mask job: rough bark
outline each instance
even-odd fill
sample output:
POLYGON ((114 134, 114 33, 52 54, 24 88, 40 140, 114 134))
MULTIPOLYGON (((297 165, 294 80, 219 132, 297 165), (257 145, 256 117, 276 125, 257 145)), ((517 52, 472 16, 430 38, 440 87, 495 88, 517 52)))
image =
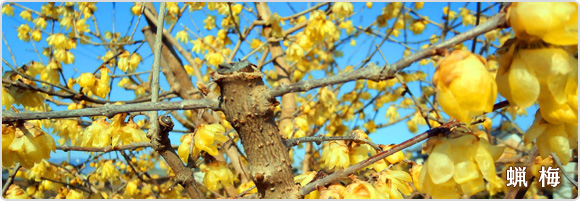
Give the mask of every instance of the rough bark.
POLYGON ((288 152, 278 133, 279 133, 274 117, 273 111, 278 103, 274 98, 270 98, 267 93, 269 89, 263 82, 262 77, 262 73, 252 64, 247 63, 239 68, 232 68, 231 65, 221 65, 217 71, 211 74, 212 77, 220 87, 222 96, 220 101, 220 105, 228 120, 240 136, 241 141, 248 158, 250 175, 256 185, 259 194, 261 198, 272 199, 294 199, 299 197, 298 187, 293 180, 293 174, 291 168, 291 160, 288 152))
POLYGON ((160 116, 159 119, 160 130, 158 131, 159 135, 159 140, 155 143, 153 148, 164 158, 167 163, 175 173, 176 181, 184 187, 186 192, 190 198, 195 199, 200 199, 205 198, 199 188, 193 176, 193 171, 185 166, 177 154, 175 150, 171 145, 170 141, 168 137, 169 131, 173 130, 173 123, 170 117, 166 116, 160 116))

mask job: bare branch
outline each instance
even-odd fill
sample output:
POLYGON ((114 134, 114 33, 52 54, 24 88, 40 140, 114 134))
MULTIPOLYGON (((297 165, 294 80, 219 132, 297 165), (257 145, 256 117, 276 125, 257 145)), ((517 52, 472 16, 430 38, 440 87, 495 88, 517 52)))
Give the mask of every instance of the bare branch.
POLYGON ((47 119, 53 119, 73 117, 94 116, 105 116, 110 117, 119 113, 148 111, 165 110, 183 110, 203 108, 209 108, 214 110, 218 110, 219 104, 217 100, 201 99, 196 100, 187 100, 171 102, 143 103, 120 105, 109 105, 97 108, 90 108, 73 110, 27 113, 16 113, 8 111, 2 111, 2 122, 5 123, 20 120, 47 119))
POLYGON ((152 144, 149 142, 135 142, 137 143, 133 143, 125 145, 116 146, 98 147, 88 147, 70 146, 64 145, 66 146, 56 146, 56 149, 59 150, 67 152, 68 151, 75 151, 96 152, 101 152, 105 153, 113 151, 127 150, 131 150, 139 148, 148 147, 152 147, 152 144))
POLYGON ((285 141, 286 146, 289 147, 297 145, 301 143, 310 142, 314 142, 318 144, 324 141, 349 140, 347 141, 360 141, 365 143, 369 145, 375 149, 376 150, 381 150, 381 148, 375 143, 369 140, 357 137, 356 135, 349 135, 345 136, 314 136, 297 138, 289 139, 285 141))
POLYGON ((554 161, 559 168, 560 171, 569 182, 577 188, 578 188, 578 183, 574 181, 574 179, 569 176, 566 172, 564 168, 564 166, 561 161, 553 151, 550 155, 551 155, 554 160, 554 161))
POLYGON ((289 16, 283 17, 281 17, 282 22, 283 21, 288 20, 290 19, 299 17, 317 9, 323 6, 330 4, 330 2, 325 2, 327 3, 319 3, 316 5, 300 12, 289 16))
POLYGON ((6 195, 6 193, 10 185, 12 184, 17 173, 21 167, 20 163, 17 163, 14 169, 14 172, 12 173, 4 184, 3 188, 2 189, 2 197, 5 197, 6 195))

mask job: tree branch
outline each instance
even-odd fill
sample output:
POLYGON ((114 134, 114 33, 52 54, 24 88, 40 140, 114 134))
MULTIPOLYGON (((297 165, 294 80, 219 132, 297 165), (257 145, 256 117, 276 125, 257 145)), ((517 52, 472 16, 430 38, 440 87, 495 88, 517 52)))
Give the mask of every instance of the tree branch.
POLYGON ((196 100, 188 100, 169 102, 145 103, 141 103, 121 105, 110 105, 97 108, 91 108, 72 110, 28 113, 18 113, 7 111, 2 111, 2 123, 12 122, 18 120, 48 119, 53 119, 74 117, 93 116, 104 116, 111 117, 116 114, 120 113, 165 110, 183 110, 203 108, 207 108, 215 110, 218 110, 219 106, 218 100, 202 99, 196 100))
POLYGON ((139 148, 148 147, 152 147, 152 144, 149 142, 135 142, 137 143, 133 143, 125 145, 116 146, 98 147, 89 147, 69 146, 68 145, 62 146, 56 146, 56 150, 59 150, 67 152, 70 151, 76 151, 97 152, 101 152, 105 153, 113 151, 127 150, 131 150, 139 148))
POLYGON ((324 141, 346 140, 351 141, 360 141, 365 143, 369 145, 375 149, 376 150, 383 150, 376 144, 369 140, 357 137, 356 135, 349 135, 345 136, 315 136, 305 137, 295 138, 289 139, 285 141, 285 145, 289 148, 292 146, 299 145, 297 144, 308 142, 314 142, 318 144, 319 144, 324 141))
POLYGON ((2 197, 5 197, 6 195, 6 193, 10 185, 12 184, 17 173, 21 167, 20 163, 17 163, 15 169, 14 167, 14 171, 9 177, 5 183, 2 189, 2 197))
POLYGON ((499 27, 505 27, 505 12, 500 12, 484 23, 470 30, 457 35, 451 39, 425 49, 402 59, 393 64, 384 66, 384 68, 389 69, 381 73, 383 67, 371 66, 358 69, 348 73, 325 77, 320 79, 308 80, 292 84, 279 86, 270 90, 269 95, 273 97, 280 96, 289 93, 307 91, 316 88, 331 85, 343 83, 360 79, 367 79, 375 81, 390 79, 394 77, 394 73, 403 69, 415 62, 428 57, 439 54, 443 50, 479 35, 495 29, 499 27))

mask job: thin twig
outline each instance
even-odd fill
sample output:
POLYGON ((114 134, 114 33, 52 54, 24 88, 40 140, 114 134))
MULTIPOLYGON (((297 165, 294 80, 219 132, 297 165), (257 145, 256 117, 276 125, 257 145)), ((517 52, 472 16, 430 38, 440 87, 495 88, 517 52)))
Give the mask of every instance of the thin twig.
MULTIPOLYGON (((476 18, 476 22, 475 26, 478 26, 480 22, 481 10, 481 2, 477 2, 477 9, 476 18)), ((475 53, 476 43, 477 45, 477 37, 479 36, 475 36, 473 39, 471 50, 472 53, 475 53)), ((465 7, 464 9, 466 9, 465 7)))
MULTIPOLYGON (((157 17, 157 32, 155 38, 154 49, 153 47, 154 55, 154 60, 152 68, 152 80, 150 84, 151 92, 151 103, 157 103, 159 100, 159 77, 161 58, 162 36, 164 20, 166 6, 166 2, 160 2, 160 8, 159 13, 157 17)), ((150 124, 150 128, 148 131, 147 135, 151 137, 152 140, 155 144, 160 139, 158 135, 160 127, 158 121, 156 121, 158 118, 158 111, 151 111, 148 116, 151 121, 150 124)))
POLYGON ((560 171, 569 182, 577 188, 578 188, 578 183, 568 175, 564 168, 564 166, 561 161, 556 154, 552 152, 550 155, 551 155, 554 160, 554 161, 559 168, 560 171))
POLYGON ((295 146, 301 143, 310 142, 314 142, 318 144, 324 141, 334 141, 341 140, 356 141, 360 141, 370 145, 372 147, 376 150, 381 150, 381 148, 377 144, 372 142, 372 141, 360 138, 355 135, 347 135, 345 136, 315 136, 305 137, 295 138, 289 139, 285 141, 286 146, 290 148, 290 147, 295 146))
POLYGON ((5 197, 6 195, 6 193, 10 185, 12 184, 17 173, 21 167, 20 163, 16 163, 16 166, 13 173, 11 174, 5 183, 2 190, 2 196, 5 197))
POLYGON ((9 53, 10 53, 11 57, 12 61, 13 59, 14 66, 18 66, 17 62, 16 62, 14 54, 13 54, 9 45, 5 37, 5 35, 3 32, 2 37, 3 39, 9 53))

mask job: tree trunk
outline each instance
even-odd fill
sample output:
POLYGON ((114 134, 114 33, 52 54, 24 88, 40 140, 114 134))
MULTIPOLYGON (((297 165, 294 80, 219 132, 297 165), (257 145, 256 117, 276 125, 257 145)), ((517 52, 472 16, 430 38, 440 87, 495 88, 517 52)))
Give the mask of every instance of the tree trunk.
POLYGON ((246 61, 242 61, 231 65, 227 64, 221 65, 217 71, 211 74, 212 77, 220 87, 221 95, 220 105, 228 120, 237 131, 240 136, 245 152, 247 153, 250 173, 259 193, 261 198, 272 199, 295 199, 299 197, 298 186, 294 183, 290 157, 287 149, 279 135, 279 131, 275 122, 273 112, 278 102, 273 98, 268 95, 269 88, 263 83, 262 74, 254 65, 246 61))

